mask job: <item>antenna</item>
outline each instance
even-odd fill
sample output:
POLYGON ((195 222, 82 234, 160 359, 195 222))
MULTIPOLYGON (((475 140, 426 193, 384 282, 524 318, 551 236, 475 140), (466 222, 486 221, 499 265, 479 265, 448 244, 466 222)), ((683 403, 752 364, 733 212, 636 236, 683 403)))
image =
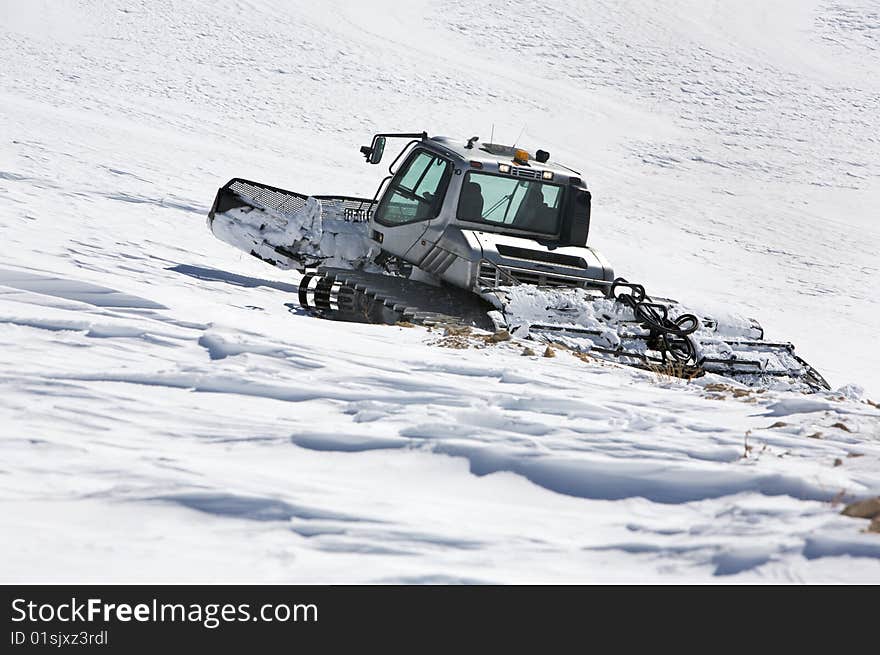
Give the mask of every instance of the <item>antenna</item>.
POLYGON ((524 123, 524 125, 516 140, 513 145, 515 147, 521 137, 527 126, 524 123))
POLYGON ((494 123, 492 123, 491 130, 490 141, 488 142, 493 143, 494 143, 494 123))

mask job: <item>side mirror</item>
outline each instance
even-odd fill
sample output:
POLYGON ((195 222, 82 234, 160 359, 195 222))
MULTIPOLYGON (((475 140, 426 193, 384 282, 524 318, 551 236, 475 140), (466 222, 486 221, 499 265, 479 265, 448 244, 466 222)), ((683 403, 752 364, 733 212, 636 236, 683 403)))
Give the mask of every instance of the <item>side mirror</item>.
POLYGON ((374 140, 371 150, 370 158, 369 160, 371 164, 379 164, 383 155, 386 142, 386 137, 382 136, 377 136, 374 140))
POLYGON ((362 146, 359 151, 364 155, 367 162, 371 164, 377 164, 381 161, 384 151, 386 140, 385 136, 375 136, 371 146, 362 146))

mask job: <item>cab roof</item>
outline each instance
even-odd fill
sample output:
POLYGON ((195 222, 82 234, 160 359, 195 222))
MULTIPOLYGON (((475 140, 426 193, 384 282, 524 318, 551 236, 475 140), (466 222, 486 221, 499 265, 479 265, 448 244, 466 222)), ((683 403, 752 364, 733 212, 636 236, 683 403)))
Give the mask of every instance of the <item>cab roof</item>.
POLYGON ((434 136, 425 139, 421 142, 428 144, 436 144, 457 158, 463 161, 477 161, 485 164, 489 163, 518 165, 531 167, 537 170, 549 171, 562 176, 580 176, 579 172, 562 164, 549 159, 544 163, 535 160, 536 150, 483 142, 478 139, 471 141, 467 139, 454 138, 443 136, 434 136), (528 162, 516 164, 514 160, 514 153, 518 150, 525 150, 528 154, 528 162))

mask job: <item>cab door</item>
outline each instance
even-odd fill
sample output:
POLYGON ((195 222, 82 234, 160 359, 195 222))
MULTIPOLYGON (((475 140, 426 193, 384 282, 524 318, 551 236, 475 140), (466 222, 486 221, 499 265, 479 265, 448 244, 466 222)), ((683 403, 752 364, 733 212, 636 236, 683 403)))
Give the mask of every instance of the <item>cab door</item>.
POLYGON ((452 165, 450 161, 437 154, 422 148, 416 148, 392 178, 373 215, 374 229, 383 235, 381 243, 383 249, 412 263, 418 263, 433 245, 424 238, 430 224, 439 214, 452 172, 452 165))

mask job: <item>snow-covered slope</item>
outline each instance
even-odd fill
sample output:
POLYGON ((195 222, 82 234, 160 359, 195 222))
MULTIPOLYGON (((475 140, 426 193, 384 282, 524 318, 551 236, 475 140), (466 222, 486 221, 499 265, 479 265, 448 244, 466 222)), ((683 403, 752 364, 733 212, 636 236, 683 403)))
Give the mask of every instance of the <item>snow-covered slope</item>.
POLYGON ((880 9, 875 2, 583 2, 213 2, 0 0, 0 380, 0 578, 4 581, 466 581, 511 582, 741 580, 880 581, 880 536, 862 532, 866 523, 839 516, 841 499, 880 494, 880 410, 865 401, 880 395, 877 349, 880 162, 878 151, 880 9), (297 281, 212 239, 203 219, 217 186, 235 174, 311 193, 373 194, 377 170, 363 165, 356 150, 376 130, 415 130, 512 141, 517 135, 581 169, 595 194, 592 239, 621 273, 659 294, 728 306, 759 318, 772 338, 789 340, 841 391, 823 396, 746 392, 709 380, 689 383, 572 357, 523 357, 517 343, 457 349, 437 331, 319 322, 288 306, 297 281))

